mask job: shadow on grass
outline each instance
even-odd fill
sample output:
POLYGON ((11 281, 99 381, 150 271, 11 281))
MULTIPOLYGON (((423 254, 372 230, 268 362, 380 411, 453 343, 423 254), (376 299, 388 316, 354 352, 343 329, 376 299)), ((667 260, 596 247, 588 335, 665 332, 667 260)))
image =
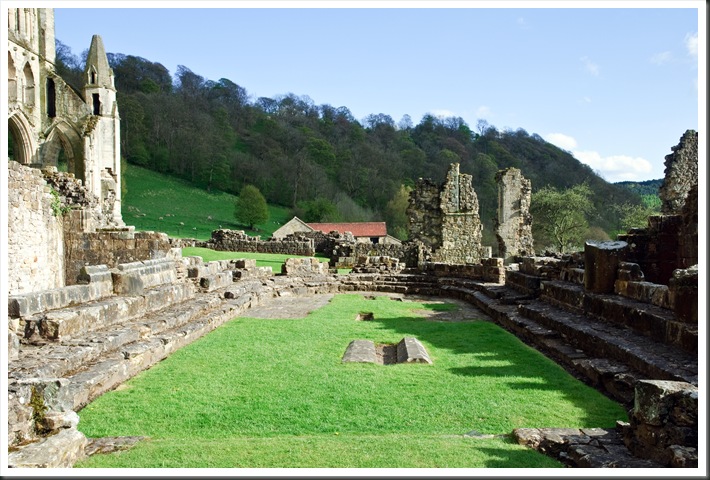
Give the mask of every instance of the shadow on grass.
POLYGON ((610 427, 617 420, 627 420, 622 407, 617 403, 608 399, 608 412, 618 405, 619 418, 609 419, 607 425, 599 425, 601 412, 605 411, 599 404, 605 397, 569 374, 566 370, 495 323, 480 310, 480 317, 474 321, 454 322, 445 320, 450 309, 441 305, 416 302, 424 308, 434 308, 437 312, 425 318, 412 317, 378 318, 376 313, 374 322, 379 322, 382 328, 416 338, 433 349, 428 352, 436 364, 436 349, 446 349, 457 354, 470 355, 484 361, 479 365, 450 367, 449 371, 457 375, 472 377, 487 377, 506 378, 508 387, 515 390, 541 391, 558 392, 560 396, 586 414, 583 419, 585 427, 610 427), (595 391, 595 395, 590 395, 589 390, 595 391))

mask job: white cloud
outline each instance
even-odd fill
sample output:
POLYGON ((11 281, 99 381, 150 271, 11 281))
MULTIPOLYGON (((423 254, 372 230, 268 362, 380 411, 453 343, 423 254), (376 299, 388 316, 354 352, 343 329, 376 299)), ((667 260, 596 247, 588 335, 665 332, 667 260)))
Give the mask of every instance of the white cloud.
POLYGON ((552 133, 544 136, 545 140, 557 146, 562 149, 570 152, 576 159, 592 168, 597 173, 609 182, 630 181, 639 181, 648 177, 653 168, 650 162, 644 158, 625 155, 615 155, 603 157, 597 151, 583 150, 576 150, 577 142, 575 138, 565 134, 559 133, 552 133))
POLYGON ((544 139, 548 142, 553 144, 564 150, 570 151, 575 148, 577 144, 576 140, 572 137, 561 133, 553 133, 545 135, 544 139))
POLYGON ((482 105, 476 109, 475 115, 479 118, 482 118, 490 115, 491 111, 489 107, 484 105, 482 105))
POLYGON ((592 103, 592 99, 590 97, 586 96, 585 96, 581 99, 580 103, 588 104, 592 103))
POLYGON ((698 33, 697 32, 693 33, 686 34, 685 40, 685 44, 688 54, 693 57, 697 58, 698 54, 698 33))
POLYGON ((584 56, 579 59, 584 63, 584 67, 587 72, 595 76, 599 76, 599 71, 600 69, 598 65, 590 60, 588 57, 584 56))
POLYGON ((650 62, 657 65, 662 65, 668 62, 672 59, 672 53, 669 51, 665 51, 656 54, 651 57, 650 62))
POLYGON ((649 161, 640 157, 633 157, 626 155, 615 155, 603 157, 596 151, 572 151, 574 157, 591 167, 594 171, 598 173, 609 182, 630 181, 634 181, 646 178, 653 168, 649 161))

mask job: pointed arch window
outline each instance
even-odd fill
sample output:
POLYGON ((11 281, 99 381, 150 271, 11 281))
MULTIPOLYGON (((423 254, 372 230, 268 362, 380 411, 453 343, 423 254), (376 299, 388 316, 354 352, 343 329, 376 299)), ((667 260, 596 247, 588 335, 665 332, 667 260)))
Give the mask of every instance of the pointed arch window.
POLYGON ((24 75, 24 95, 23 102, 28 106, 34 106, 35 102, 35 87, 34 76, 31 67, 29 63, 27 63, 23 71, 24 75))
POLYGON ((47 114, 50 119, 56 117, 56 87, 53 78, 47 78, 47 114))
POLYGON ((17 84, 16 71, 12 55, 8 51, 8 98, 10 102, 16 102, 18 97, 17 92, 17 84))

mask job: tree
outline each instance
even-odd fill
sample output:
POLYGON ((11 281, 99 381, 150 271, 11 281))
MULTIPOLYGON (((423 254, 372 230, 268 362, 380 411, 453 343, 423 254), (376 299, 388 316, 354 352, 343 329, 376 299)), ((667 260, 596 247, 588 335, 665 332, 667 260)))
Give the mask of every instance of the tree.
POLYGON ((314 222, 337 222, 339 219, 337 207, 332 201, 322 197, 319 197, 313 200, 299 202, 297 207, 294 212, 307 223, 314 222))
POLYGON ((534 193, 531 200, 531 212, 534 220, 533 228, 538 237, 542 237, 543 243, 536 239, 536 243, 541 244, 551 242, 561 254, 573 247, 580 246, 584 240, 584 235, 588 228, 587 216, 593 209, 593 204, 591 200, 592 191, 587 184, 583 183, 563 190, 559 190, 553 187, 547 186, 534 193))
POLYGON ((401 185, 391 200, 387 204, 385 208, 385 217, 387 222, 388 228, 392 235, 401 240, 408 240, 408 230, 409 222, 407 214, 407 209, 409 205, 409 198, 412 187, 405 185, 401 185))
POLYGON ((627 231, 634 228, 644 228, 648 226, 648 219, 650 216, 660 214, 660 208, 656 208, 646 205, 640 205, 628 203, 625 203, 614 207, 619 213, 622 231, 627 231))
POLYGON ((250 230, 256 230, 256 225, 265 222, 269 219, 269 212, 267 203, 264 197, 261 193, 258 188, 252 185, 245 185, 241 190, 235 205, 235 217, 241 223, 248 226, 250 230))

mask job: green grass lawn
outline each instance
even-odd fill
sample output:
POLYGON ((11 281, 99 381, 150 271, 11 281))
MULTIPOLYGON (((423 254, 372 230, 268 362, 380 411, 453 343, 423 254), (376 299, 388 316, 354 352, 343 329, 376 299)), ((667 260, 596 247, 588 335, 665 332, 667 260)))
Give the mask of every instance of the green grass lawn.
POLYGON ((370 301, 359 295, 338 295, 326 306, 301 319, 272 320, 238 317, 127 382, 124 386, 95 400, 80 412, 79 429, 90 437, 141 435, 150 438, 123 452, 91 456, 76 467, 371 468, 507 468, 561 467, 560 463, 513 442, 509 435, 515 427, 613 427, 616 420, 626 420, 624 408, 568 375, 563 369, 504 330, 487 321, 435 322, 415 312, 424 308, 443 310, 438 304, 394 301, 382 296, 370 301), (417 337, 427 349, 434 364, 376 365, 340 362, 351 339, 367 339, 383 343, 395 343, 405 336, 417 337), (375 313, 373 321, 355 321, 361 310, 375 313), (496 436, 492 438, 463 437, 473 431, 496 436))
POLYGON ((129 164, 122 173, 126 180, 127 192, 122 199, 122 214, 125 224, 135 226, 138 231, 155 231, 164 232, 173 237, 182 238, 186 237, 206 240, 210 238, 212 231, 221 228, 236 230, 243 230, 250 235, 260 235, 265 239, 270 237, 273 232, 290 219, 288 208, 269 205, 270 218, 266 223, 257 225, 258 231, 252 231, 237 223, 234 214, 236 196, 222 192, 209 193, 182 180, 129 164))

